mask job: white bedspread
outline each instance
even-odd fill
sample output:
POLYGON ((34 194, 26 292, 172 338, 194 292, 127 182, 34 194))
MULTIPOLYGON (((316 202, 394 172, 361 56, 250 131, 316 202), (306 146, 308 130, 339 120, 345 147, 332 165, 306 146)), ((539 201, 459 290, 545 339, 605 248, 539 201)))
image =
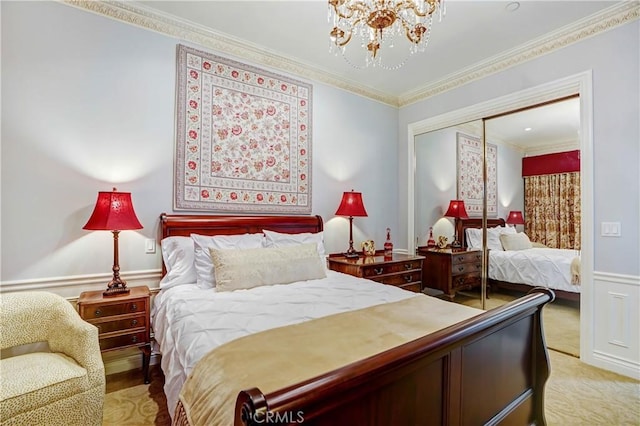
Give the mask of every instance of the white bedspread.
POLYGON ((180 390, 187 377, 198 361, 213 348, 239 337, 264 330, 297 323, 333 314, 413 297, 415 294, 393 286, 380 284, 333 271, 327 271, 327 278, 282 285, 258 287, 252 289, 217 293, 211 289, 201 289, 195 285, 183 285, 164 290, 155 297, 152 312, 152 326, 162 354, 161 364, 165 377, 165 391, 169 412, 173 417, 180 390))
POLYGON ((580 285, 572 284, 571 263, 574 258, 580 255, 579 251, 563 249, 543 248, 530 248, 532 249, 505 251, 492 250, 488 253, 490 257, 488 278, 507 282, 527 284, 534 286, 543 286, 554 289, 580 293, 580 285))

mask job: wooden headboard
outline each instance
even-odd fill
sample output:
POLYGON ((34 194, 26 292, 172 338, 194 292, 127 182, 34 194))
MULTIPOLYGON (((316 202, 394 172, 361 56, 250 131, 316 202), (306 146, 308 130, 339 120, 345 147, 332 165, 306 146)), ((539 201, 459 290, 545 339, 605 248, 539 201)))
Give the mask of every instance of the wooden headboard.
MULTIPOLYGON (((456 234, 461 242, 463 247, 467 248, 467 243, 465 230, 468 228, 482 228, 482 218, 471 218, 467 219, 458 219, 456 223, 456 234)), ((487 218, 487 227, 505 226, 505 221, 501 218, 487 218)))
MULTIPOLYGON (((323 221, 321 216, 269 216, 193 215, 183 214, 170 215, 163 212, 160 216, 161 230, 160 239, 172 236, 189 236, 193 233, 203 235, 228 235, 250 233, 261 233, 264 229, 282 233, 298 233, 307 232, 316 233, 323 230, 323 221)), ((162 270, 163 277, 166 271, 163 261, 162 270)))

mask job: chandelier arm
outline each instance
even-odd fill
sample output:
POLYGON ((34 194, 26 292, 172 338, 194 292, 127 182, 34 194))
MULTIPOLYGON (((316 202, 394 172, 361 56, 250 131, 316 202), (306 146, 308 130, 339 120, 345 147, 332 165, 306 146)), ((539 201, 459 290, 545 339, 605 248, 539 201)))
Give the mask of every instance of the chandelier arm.
MULTIPOLYGON (((364 15, 367 11, 367 7, 365 3, 361 1, 357 1, 352 4, 347 5, 343 8, 350 13, 344 14, 340 8, 339 10, 335 3, 330 3, 333 8, 335 13, 339 18, 344 19, 350 19, 356 14, 364 15)), ((362 20, 362 15, 361 17, 357 20, 362 20)))
POLYGON ((429 6, 428 10, 422 13, 419 10, 414 2, 406 0, 396 6, 400 10, 406 10, 410 9, 417 16, 422 17, 426 17, 433 14, 436 10, 438 3, 439 5, 439 0, 425 1, 429 6))

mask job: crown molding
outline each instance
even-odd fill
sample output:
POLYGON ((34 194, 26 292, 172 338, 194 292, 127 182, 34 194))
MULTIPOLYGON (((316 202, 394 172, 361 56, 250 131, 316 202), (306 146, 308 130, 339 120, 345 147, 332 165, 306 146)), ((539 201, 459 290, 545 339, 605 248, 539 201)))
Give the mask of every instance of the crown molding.
POLYGON ((310 64, 303 62, 296 58, 286 56, 268 49, 263 46, 251 43, 174 16, 131 1, 59 0, 64 4, 82 9, 142 28, 211 48, 219 52, 225 53, 241 59, 282 71, 293 74, 298 78, 302 76, 307 79, 311 79, 393 106, 398 106, 397 97, 376 90, 372 88, 344 78, 310 64))
POLYGON ((557 50, 640 18, 640 1, 624 1, 574 23, 524 44, 454 73, 427 85, 400 95, 398 105, 402 107, 428 98, 459 87, 557 50))
POLYGON ((224 53, 275 69, 314 80, 396 107, 403 107, 462 86, 611 29, 640 18, 640 1, 625 1, 616 4, 584 19, 511 50, 444 77, 430 84, 405 93, 399 96, 391 95, 342 77, 318 67, 239 39, 130 1, 58 0, 64 4, 82 9, 142 28, 211 48, 224 53))

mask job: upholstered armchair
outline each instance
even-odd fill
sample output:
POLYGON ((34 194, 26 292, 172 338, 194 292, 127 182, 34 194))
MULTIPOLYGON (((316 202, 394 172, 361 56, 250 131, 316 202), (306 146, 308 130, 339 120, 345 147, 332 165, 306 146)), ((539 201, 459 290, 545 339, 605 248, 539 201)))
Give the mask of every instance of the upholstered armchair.
POLYGON ((0 295, 0 348, 3 356, 0 362, 0 422, 3 426, 18 425, 101 425, 105 390, 105 374, 99 346, 97 328, 83 321, 70 303, 62 297, 49 292, 22 292, 0 295), (28 352, 35 346, 48 347, 48 351, 28 352))

